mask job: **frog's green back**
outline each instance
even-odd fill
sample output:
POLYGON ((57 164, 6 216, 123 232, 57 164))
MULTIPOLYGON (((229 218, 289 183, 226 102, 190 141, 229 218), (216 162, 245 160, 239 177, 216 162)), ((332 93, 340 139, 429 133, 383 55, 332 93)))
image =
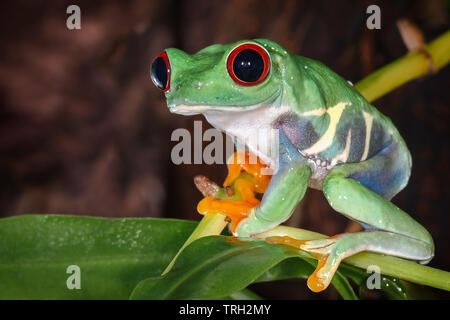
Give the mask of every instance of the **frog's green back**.
POLYGON ((359 162, 368 159, 377 153, 393 139, 400 144, 409 162, 411 162, 409 152, 402 138, 389 118, 382 114, 372 105, 348 82, 320 62, 304 57, 296 55, 294 58, 297 64, 297 68, 303 72, 303 82, 296 93, 300 98, 297 105, 293 105, 292 108, 300 118, 309 120, 318 137, 307 146, 303 145, 303 150, 306 155, 318 154, 320 158, 330 162, 334 159, 344 162, 359 162), (305 106, 305 104, 313 104, 313 106, 305 106), (309 90, 303 94, 302 90, 309 90), (314 92, 312 98, 310 92, 314 92))

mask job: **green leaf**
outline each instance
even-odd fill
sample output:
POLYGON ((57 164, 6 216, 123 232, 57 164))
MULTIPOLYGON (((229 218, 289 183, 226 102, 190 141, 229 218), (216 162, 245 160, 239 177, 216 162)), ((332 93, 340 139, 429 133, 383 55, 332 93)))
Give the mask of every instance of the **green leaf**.
MULTIPOLYGON (((0 219, 0 299, 127 299, 133 291, 133 298, 158 299, 166 298, 245 299, 258 299, 259 297, 245 288, 253 282, 268 281, 297 277, 306 278, 313 272, 317 262, 294 248, 278 245, 270 245, 262 241, 243 242, 230 237, 210 237, 199 239, 186 248, 175 265, 175 269, 164 277, 160 277, 161 273, 194 229, 197 223, 183 220, 143 218, 120 219, 49 215, 30 215, 0 219), (70 265, 78 265, 81 271, 81 289, 68 290, 66 282, 70 275, 66 271, 70 265)), ((358 284, 363 292, 368 274, 363 270, 342 263, 332 283, 344 299, 357 299, 346 277, 358 284)), ((424 292, 423 288, 403 281, 397 281, 390 277, 382 276, 381 289, 391 298, 398 299, 413 298, 424 292)))
POLYGON ((144 218, 120 219, 47 215, 30 215, 0 219, 0 298, 5 299, 127 299, 138 282, 148 277, 160 275, 171 259, 196 226, 195 222, 179 220, 144 218), (65 273, 69 265, 78 265, 81 271, 81 289, 68 290, 66 283, 71 274, 65 273))
POLYGON ((232 295, 230 297, 234 300, 262 300, 262 298, 250 290, 248 289, 244 289, 231 294, 232 295))
POLYGON ((226 297, 218 298, 221 300, 262 300, 262 298, 250 290, 248 289, 243 289, 232 294, 228 297, 226 297))
MULTIPOLYGON (((192 243, 181 253, 172 270, 167 275, 147 279, 138 284, 131 296, 132 299, 213 299, 228 296, 246 287, 255 281, 261 281, 283 277, 283 268, 287 268, 290 272, 288 276, 304 274, 301 270, 294 271, 295 267, 290 262, 273 269, 276 265, 286 259, 295 257, 300 260, 300 251, 288 246, 272 245, 260 240, 248 241, 241 241, 231 237, 219 236, 211 236, 198 239, 192 243)), ((339 275, 333 283, 341 293, 345 291, 344 298, 353 299, 357 298, 345 277, 339 275)), ((301 262, 301 267, 313 271, 313 259, 307 258, 311 263, 309 268, 301 262)))

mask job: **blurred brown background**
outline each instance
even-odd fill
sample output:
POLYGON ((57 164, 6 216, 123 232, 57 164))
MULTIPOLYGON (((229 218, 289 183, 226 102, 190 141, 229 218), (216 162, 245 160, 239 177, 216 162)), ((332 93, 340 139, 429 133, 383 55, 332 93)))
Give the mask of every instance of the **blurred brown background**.
MULTIPOLYGON (((193 53, 213 43, 227 43, 247 38, 270 38, 291 51, 323 62, 343 77, 355 83, 371 72, 406 53, 395 20, 405 17, 420 26, 428 42, 449 28, 449 1, 434 0, 402 1, 271 1, 253 0, 227 1, 189 0, 141 1, 3 1, 0 21, 0 199, 1 217, 33 213, 56 213, 119 217, 164 217, 199 220, 195 207, 201 196, 192 183, 194 175, 203 174, 221 183, 226 175, 225 165, 173 165, 170 160, 170 150, 177 142, 170 142, 170 133, 177 128, 193 129, 193 121, 203 118, 174 115, 168 112, 163 95, 151 82, 149 72, 150 60, 166 47, 175 47, 193 53), (371 3, 381 6, 381 30, 368 30, 366 9, 371 3), (71 3, 81 7, 81 30, 68 30, 66 9, 71 3)), ((409 185, 393 201, 424 225, 434 237, 436 244, 436 257, 429 265, 449 270, 450 263, 448 230, 449 162, 448 133, 449 67, 437 74, 409 83, 373 103, 392 119, 407 142, 413 157, 413 170, 409 185)), ((302 205, 304 216, 296 215, 287 223, 331 235, 342 232, 349 221, 332 211, 319 191, 309 190, 302 205)), ((335 298, 332 289, 317 296, 307 291, 304 280, 289 280, 253 286, 265 298, 335 298)))

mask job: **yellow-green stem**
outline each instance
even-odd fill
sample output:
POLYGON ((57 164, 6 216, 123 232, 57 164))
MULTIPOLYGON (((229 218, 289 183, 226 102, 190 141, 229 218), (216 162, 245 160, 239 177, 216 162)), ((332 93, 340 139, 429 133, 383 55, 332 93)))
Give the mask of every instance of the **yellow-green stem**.
POLYGON ((356 84, 355 88, 370 102, 382 96, 405 83, 409 81, 423 76, 430 72, 436 72, 449 63, 450 59, 450 31, 447 31, 433 41, 426 45, 420 50, 416 52, 410 53, 390 63, 379 69, 356 84))

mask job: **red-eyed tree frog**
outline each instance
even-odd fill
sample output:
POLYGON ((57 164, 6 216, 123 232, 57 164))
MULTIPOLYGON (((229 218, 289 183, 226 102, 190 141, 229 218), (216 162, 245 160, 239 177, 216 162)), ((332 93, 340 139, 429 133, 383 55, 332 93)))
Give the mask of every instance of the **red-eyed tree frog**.
POLYGON ((220 210, 234 220, 233 234, 240 238, 250 238, 254 235, 271 229, 288 219, 303 197, 308 186, 321 190, 334 210, 359 223, 365 228, 364 232, 340 234, 326 239, 305 241, 281 237, 278 242, 293 245, 318 257, 318 266, 308 280, 309 289, 317 292, 326 289, 342 259, 362 251, 369 251, 396 256, 424 263, 430 262, 434 255, 434 242, 426 229, 390 201, 408 182, 411 170, 411 158, 408 148, 395 126, 345 80, 318 61, 292 54, 276 43, 265 39, 241 40, 229 45, 218 44, 207 47, 193 55, 174 48, 166 49, 152 61, 151 76, 155 85, 165 93, 169 110, 174 113, 189 115, 202 113, 211 125, 244 141, 247 135, 265 127, 278 129, 279 149, 276 159, 252 145, 246 146, 265 163, 277 163, 277 170, 269 181, 260 181, 265 190, 261 201, 230 204, 224 200, 212 199, 206 204, 220 210))

